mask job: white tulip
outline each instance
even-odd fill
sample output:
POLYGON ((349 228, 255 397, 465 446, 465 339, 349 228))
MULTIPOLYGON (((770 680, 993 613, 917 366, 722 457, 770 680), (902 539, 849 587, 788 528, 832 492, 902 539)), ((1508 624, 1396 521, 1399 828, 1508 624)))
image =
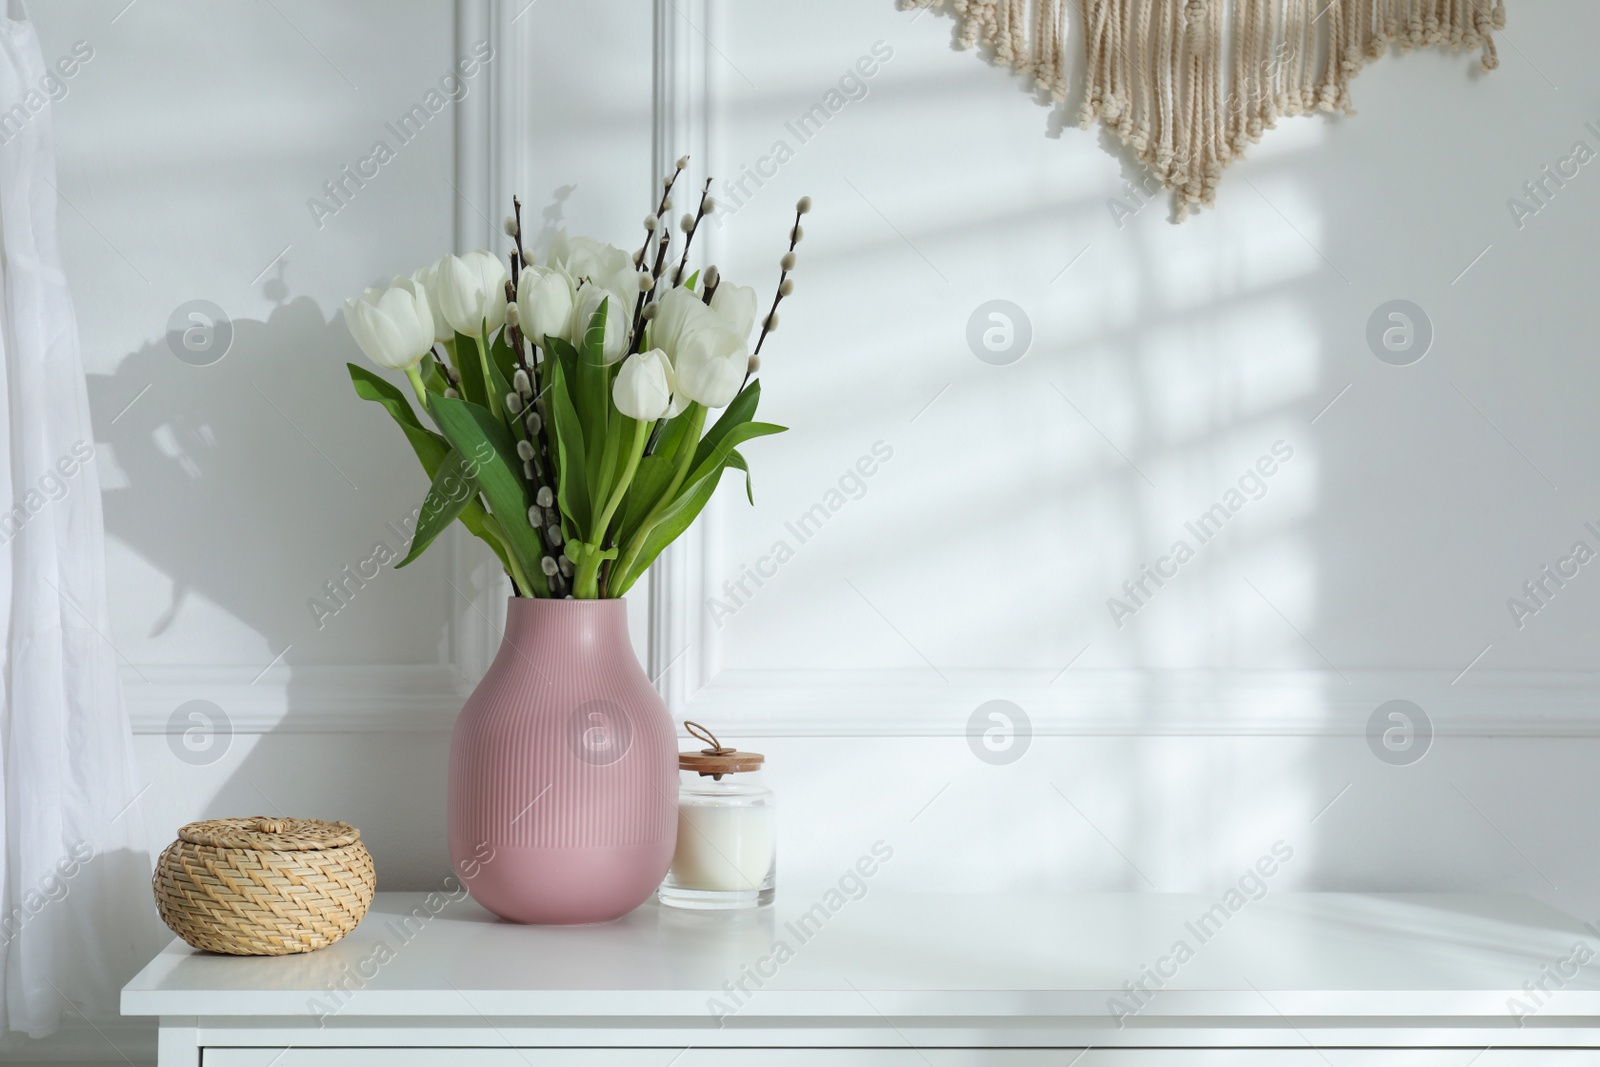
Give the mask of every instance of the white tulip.
POLYGON ((710 308, 722 318, 730 329, 742 338, 748 340, 755 322, 757 310, 757 294, 752 287, 734 285, 724 279, 713 292, 710 308))
POLYGON ((625 353, 630 335, 632 307, 620 294, 591 283, 585 283, 578 289, 572 324, 573 342, 580 347, 591 320, 603 303, 607 308, 602 347, 602 361, 608 365, 616 363, 625 353))
POLYGON ((683 287, 677 287, 665 293, 658 302, 657 309, 650 326, 650 343, 665 350, 674 360, 678 340, 689 327, 706 323, 709 312, 695 292, 683 287))
POLYGON ((453 340, 456 332, 445 317, 439 295, 438 278, 443 259, 435 263, 418 269, 413 275, 413 281, 427 293, 431 315, 434 340, 440 342, 453 340))
POLYGON ((562 268, 529 266, 519 276, 517 303, 522 334, 541 345, 547 335, 571 340, 571 325, 575 303, 575 288, 572 280, 562 268))
POLYGON ((410 279, 397 278, 388 290, 367 289, 359 300, 347 299, 344 305, 344 316, 347 327, 367 357, 378 366, 394 370, 410 370, 431 350, 434 341, 431 314, 425 289, 410 279))
POLYGON ((723 408, 735 398, 744 379, 749 360, 748 341, 721 323, 717 322, 686 330, 678 339, 672 361, 676 377, 676 391, 680 397, 700 403, 709 408, 723 408))
POLYGON ((557 233, 552 241, 547 259, 549 265, 562 268, 574 282, 587 281, 618 293, 638 292, 637 273, 631 254, 621 249, 588 237, 570 237, 562 230, 557 233))
POLYGON ((613 388, 613 398, 617 408, 622 414, 638 420, 653 421, 667 413, 671 405, 674 382, 674 371, 664 352, 658 348, 630 356, 619 369, 613 388))
POLYGON ((447 256, 438 264, 437 293, 446 320, 454 330, 464 335, 486 339, 504 323, 506 303, 504 289, 508 277, 505 265, 495 256, 482 249, 460 256, 447 256))

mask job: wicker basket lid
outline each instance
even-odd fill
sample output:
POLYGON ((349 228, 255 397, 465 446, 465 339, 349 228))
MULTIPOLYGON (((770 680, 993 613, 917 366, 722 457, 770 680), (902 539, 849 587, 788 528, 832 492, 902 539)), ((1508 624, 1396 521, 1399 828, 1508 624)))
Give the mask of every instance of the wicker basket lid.
POLYGON ((360 837, 360 831, 345 822, 256 816, 244 818, 227 818, 207 820, 187 824, 179 830, 179 839, 187 843, 223 848, 247 849, 262 851, 298 851, 340 848, 355 843, 360 837))

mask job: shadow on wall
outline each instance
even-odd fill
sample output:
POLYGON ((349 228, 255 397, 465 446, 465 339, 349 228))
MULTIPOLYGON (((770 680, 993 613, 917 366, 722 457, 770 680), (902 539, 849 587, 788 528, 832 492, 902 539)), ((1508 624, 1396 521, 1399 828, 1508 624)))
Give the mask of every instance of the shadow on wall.
MULTIPOLYGON (((212 362, 205 351, 184 362, 163 337, 126 356, 111 374, 89 374, 88 390, 102 468, 106 532, 171 582, 166 603, 133 605, 124 613, 148 628, 132 638, 180 641, 185 660, 234 669, 235 693, 260 670, 264 704, 282 692, 283 720, 270 734, 206 737, 207 751, 184 752, 182 735, 143 748, 141 775, 156 786, 144 810, 172 812, 176 819, 273 814, 340 819, 360 825, 375 856, 403 871, 448 870, 442 841, 446 734, 418 746, 410 734, 351 737, 321 744, 304 731, 319 729, 318 665, 372 664, 375 671, 443 664, 448 648, 450 542, 401 572, 388 565, 340 604, 327 592, 384 542, 403 556, 426 483, 385 412, 354 397, 343 363, 362 359, 340 319, 326 320, 315 301, 305 297, 279 304, 265 321, 233 320, 224 356, 212 362), (260 636, 259 660, 239 663, 239 636, 220 654, 194 649, 201 620, 224 618, 260 636), (309 605, 315 599, 338 610, 320 626, 309 605), (389 781, 413 783, 400 796, 389 781)), ((171 699, 179 730, 191 724, 179 711, 190 699, 212 697, 204 671, 178 680, 171 699)), ((157 848, 177 827, 151 822, 157 848)))

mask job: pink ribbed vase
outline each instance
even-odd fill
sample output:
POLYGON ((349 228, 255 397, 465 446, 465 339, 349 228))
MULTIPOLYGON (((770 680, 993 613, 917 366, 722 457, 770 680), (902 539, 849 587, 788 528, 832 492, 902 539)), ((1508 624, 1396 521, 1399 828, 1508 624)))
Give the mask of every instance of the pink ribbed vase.
POLYGON ((462 709, 453 731, 448 784, 448 836, 453 866, 474 899, 501 918, 520 923, 581 924, 617 919, 648 899, 664 878, 674 852, 677 821, 677 744, 667 709, 637 661, 628 636, 626 606, 623 600, 551 600, 514 597, 509 600, 505 635, 496 659, 462 709))

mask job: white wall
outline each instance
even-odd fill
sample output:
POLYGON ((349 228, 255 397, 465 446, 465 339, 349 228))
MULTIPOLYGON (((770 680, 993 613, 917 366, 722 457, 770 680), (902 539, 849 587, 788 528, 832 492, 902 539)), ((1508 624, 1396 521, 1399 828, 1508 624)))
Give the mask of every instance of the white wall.
POLYGON ((1382 60, 1356 82, 1356 119, 1290 119, 1225 175, 1216 208, 1173 226, 1164 196, 1142 206, 1123 186, 1133 173, 1099 133, 1065 128, 1011 76, 951 50, 948 18, 839 1, 711 6, 704 51, 714 172, 765 165, 765 183, 716 187, 724 204, 746 201, 713 240, 724 274, 769 292, 795 197, 813 195, 796 294, 764 359, 765 416, 793 430, 749 445, 758 505, 725 491, 698 553, 697 653, 700 690, 686 710, 747 725, 744 743, 769 751, 787 803, 786 871, 838 871, 875 836, 906 841, 888 878, 903 887, 1199 890, 1224 883, 1279 836, 1298 849, 1285 884, 1302 888, 1511 890, 1533 893, 1589 918, 1600 910, 1592 830, 1600 591, 1587 566, 1521 627, 1506 602, 1580 540, 1600 550, 1598 480, 1586 452, 1600 380, 1591 359, 1593 237, 1600 231, 1600 195, 1586 166, 1519 228, 1506 200, 1582 141, 1600 152, 1600 79, 1578 42, 1600 26, 1600 11, 1514 4, 1499 71, 1480 76, 1476 57, 1418 54, 1382 60), (1280 440, 1294 455, 1148 604, 1117 625, 1106 602, 1168 547, 1280 440), (983 764, 961 735, 975 706, 993 697, 1016 700, 1041 728, 1018 763, 983 764), (1440 732, 1422 762, 1396 767, 1376 758, 1365 736, 1372 711, 1394 697, 1418 701, 1440 732), (1420 304, 1436 335, 1425 359, 1404 368, 1379 361, 1365 339, 1369 317, 1394 298, 1420 304), (996 297, 1020 304, 1032 322, 1033 346, 1014 366, 980 362, 964 336, 973 311, 996 297), (790 527, 878 440, 894 454, 808 541, 790 527), (877 45, 878 68, 817 134, 802 137, 793 124, 877 45), (725 591, 781 541, 795 554, 749 596, 725 591))
MULTIPOLYGON (((709 167, 732 176, 786 139, 796 154, 706 245, 727 274, 767 293, 794 198, 813 195, 796 294, 765 358, 765 416, 794 429, 749 445, 757 505, 726 487, 689 562, 696 708, 767 753, 784 812, 782 878, 789 885, 832 877, 879 837, 897 848, 884 882, 910 888, 1201 889, 1222 885, 1280 837, 1297 850, 1276 888, 1524 890, 1594 918, 1597 739, 1442 735, 1415 766, 1384 765, 1361 736, 1369 710, 1390 697, 1418 699, 1438 724, 1490 723, 1477 733, 1585 733, 1600 663, 1600 580, 1582 574, 1519 630, 1505 600, 1600 521, 1600 483, 1584 448, 1600 382, 1590 359, 1592 250, 1600 209, 1589 166, 1519 231, 1505 201, 1580 138, 1600 149, 1600 76, 1584 52, 1600 12, 1514 3, 1500 71, 1478 78, 1468 58, 1421 54, 1381 61, 1355 84, 1359 118, 1290 120, 1225 176, 1216 209, 1173 227, 1160 198, 1118 226, 1109 207, 1128 175, 1099 134, 1063 129, 1007 75, 949 49, 950 22, 859 0, 780 0, 759 5, 680 5, 708 78, 709 167), (1117 628, 1104 603, 1281 438, 1295 456, 1149 606, 1117 628), (880 439, 894 457, 734 615, 717 620, 702 599, 758 559, 880 439), (1372 310, 1395 297, 1420 303, 1437 331, 1429 356, 1404 369, 1379 363, 1363 337, 1372 310), (979 701, 1016 699, 1041 727, 1021 760, 991 766, 960 736, 979 701), (1032 320, 1032 350, 1011 367, 980 363, 964 338, 973 309, 995 297, 1015 301, 1032 320), (853 100, 804 146, 786 128, 880 40, 894 51, 853 100)), ((79 309, 105 489, 115 633, 141 724, 157 731, 185 700, 212 699, 243 726, 213 763, 184 763, 159 732, 137 738, 152 852, 192 818, 282 809, 357 823, 377 858, 382 888, 426 887, 443 877, 444 708, 457 665, 477 663, 470 606, 447 581, 485 578, 438 549, 407 571, 385 574, 318 631, 305 602, 419 502, 424 486, 382 414, 351 396, 341 363, 361 358, 337 318, 342 298, 436 256, 453 243, 458 105, 447 108, 319 230, 305 202, 441 79, 464 49, 448 2, 224 4, 147 0, 130 7, 63 0, 33 6, 49 58, 85 39, 95 50, 56 108, 64 250, 79 309), (202 297, 233 317, 235 346, 213 367, 189 367, 165 346, 168 315, 202 297), (393 701, 394 730, 370 711, 393 701)), ((643 4, 540 0, 516 24, 529 47, 526 155, 511 164, 531 215, 631 244, 650 181, 651 28, 643 4)), ((471 203, 488 228, 505 206, 471 203)))

